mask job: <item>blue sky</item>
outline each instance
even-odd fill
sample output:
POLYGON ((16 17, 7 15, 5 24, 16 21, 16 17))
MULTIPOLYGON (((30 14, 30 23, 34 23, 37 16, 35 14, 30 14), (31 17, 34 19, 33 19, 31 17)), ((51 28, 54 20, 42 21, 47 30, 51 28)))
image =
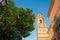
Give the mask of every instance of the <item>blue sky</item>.
MULTIPOLYGON (((32 9, 33 13, 35 16, 36 17, 38 13, 42 13, 44 17, 45 22, 48 28, 50 25, 50 21, 48 17, 47 18, 48 11, 50 6, 51 0, 12 0, 15 2, 15 6, 17 6, 19 8, 26 8, 24 9, 28 8, 32 9)), ((28 37, 22 39, 24 40, 37 40, 36 27, 37 27, 36 24, 36 20, 34 23, 35 30, 30 33, 32 34, 28 37)))

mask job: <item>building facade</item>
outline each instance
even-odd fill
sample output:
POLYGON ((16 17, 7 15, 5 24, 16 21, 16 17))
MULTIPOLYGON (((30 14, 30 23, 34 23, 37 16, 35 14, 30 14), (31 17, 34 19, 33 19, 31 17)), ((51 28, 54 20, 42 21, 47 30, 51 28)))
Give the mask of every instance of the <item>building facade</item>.
POLYGON ((43 18, 42 14, 38 14, 37 19, 37 40, 49 40, 48 29, 45 24, 44 22, 44 18, 43 18))
POLYGON ((38 14, 37 19, 37 40, 60 40, 60 0, 52 0, 51 3, 48 13, 48 17, 50 20, 50 28, 48 29, 45 24, 44 21, 42 14, 38 14), (59 27, 58 29, 56 28, 59 27), (57 25, 56 26, 56 24, 57 24, 57 25))
POLYGON ((51 39, 52 40, 60 40, 60 29, 58 29, 55 27, 60 27, 60 0, 52 0, 48 14, 48 16, 50 20, 50 26, 49 31, 49 35, 51 39), (57 25, 56 26, 56 24, 57 24, 57 25))

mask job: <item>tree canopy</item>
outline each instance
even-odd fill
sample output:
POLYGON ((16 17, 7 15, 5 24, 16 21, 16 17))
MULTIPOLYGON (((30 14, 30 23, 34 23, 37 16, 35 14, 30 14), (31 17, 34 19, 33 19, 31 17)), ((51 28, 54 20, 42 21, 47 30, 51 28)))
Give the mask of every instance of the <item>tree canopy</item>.
POLYGON ((59 17, 55 19, 55 25, 54 23, 55 30, 53 31, 57 31, 60 30, 60 15, 59 17))
POLYGON ((29 36, 31 31, 34 30, 34 25, 33 27, 34 20, 35 18, 33 13, 32 15, 32 10, 28 8, 24 9, 25 8, 17 8, 11 0, 8 0, 8 5, 3 6, 1 10, 0 11, 0 40, 22 40, 23 36, 24 38, 29 36))

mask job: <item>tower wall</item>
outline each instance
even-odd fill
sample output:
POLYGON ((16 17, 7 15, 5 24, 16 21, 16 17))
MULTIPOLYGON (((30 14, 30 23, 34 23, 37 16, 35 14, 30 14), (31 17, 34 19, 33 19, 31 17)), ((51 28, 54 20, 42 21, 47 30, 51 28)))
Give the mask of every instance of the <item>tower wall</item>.
POLYGON ((42 14, 38 14, 37 17, 37 40, 49 40, 48 28, 46 26, 44 22, 44 18, 43 18, 42 14))

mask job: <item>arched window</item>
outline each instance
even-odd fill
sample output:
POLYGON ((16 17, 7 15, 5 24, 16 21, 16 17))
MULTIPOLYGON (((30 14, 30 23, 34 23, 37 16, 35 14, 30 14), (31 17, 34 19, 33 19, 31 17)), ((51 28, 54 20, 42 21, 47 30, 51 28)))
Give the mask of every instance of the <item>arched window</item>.
POLYGON ((40 20, 40 23, 42 23, 42 20, 40 20))

